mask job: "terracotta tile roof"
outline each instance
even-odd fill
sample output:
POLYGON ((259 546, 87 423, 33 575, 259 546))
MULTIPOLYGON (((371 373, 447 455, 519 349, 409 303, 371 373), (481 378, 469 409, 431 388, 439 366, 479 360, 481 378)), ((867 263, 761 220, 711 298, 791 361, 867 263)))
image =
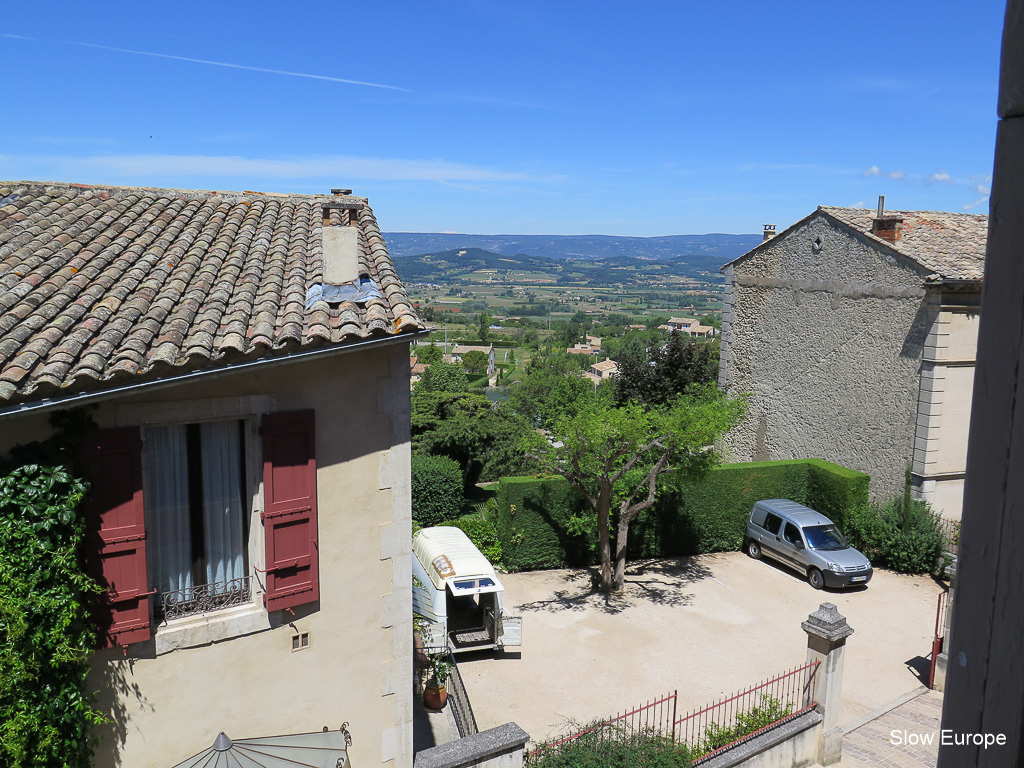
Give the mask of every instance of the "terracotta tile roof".
MULTIPOLYGON (((418 330, 423 327, 394 268, 374 216, 363 198, 103 187, 68 184, 0 181, 0 401, 17 402, 104 388, 234 362, 418 330), (306 290, 322 281, 321 232, 324 203, 358 204, 359 270, 378 284, 383 298, 329 304, 320 299, 306 310, 306 290)), ((346 224, 350 211, 336 208, 330 211, 331 224, 346 224)))
POLYGON ((479 351, 489 355, 493 349, 493 345, 488 345, 484 346, 478 345, 455 345, 452 350, 451 354, 456 355, 465 354, 472 351, 479 351))
POLYGON ((611 360, 606 360, 593 364, 590 368, 601 371, 617 371, 618 369, 617 363, 611 360))
POLYGON ((981 281, 983 276, 988 217, 984 215, 926 211, 885 211, 886 216, 903 216, 902 236, 898 242, 890 243, 870 233, 876 211, 869 209, 829 207, 822 206, 817 209, 912 259, 939 278, 946 280, 981 281))

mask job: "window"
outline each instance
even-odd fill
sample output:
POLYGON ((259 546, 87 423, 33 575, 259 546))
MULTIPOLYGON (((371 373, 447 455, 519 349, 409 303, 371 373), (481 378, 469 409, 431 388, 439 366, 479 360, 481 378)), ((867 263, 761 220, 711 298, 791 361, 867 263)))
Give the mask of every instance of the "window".
POLYGON ((797 527, 793 524, 787 522, 785 528, 784 537, 786 541, 794 545, 801 544, 803 543, 801 535, 797 527))
POLYGON ((284 610, 319 600, 315 442, 313 411, 264 414, 260 420, 263 491, 261 501, 262 537, 252 532, 262 542, 265 567, 257 569, 247 562, 247 519, 253 494, 246 489, 244 420, 145 427, 145 448, 139 426, 99 430, 84 442, 81 453, 82 465, 92 485, 84 507, 87 524, 85 561, 92 575, 107 589, 95 609, 103 647, 139 642, 151 638, 150 596, 172 596, 175 607, 192 614, 249 601, 249 592, 241 589, 259 571, 265 584, 263 601, 267 611, 284 610))
POLYGON ((847 548, 849 545, 842 533, 837 529, 835 525, 829 524, 828 525, 810 526, 804 528, 804 534, 806 535, 809 547, 813 549, 828 550, 839 550, 847 548))
POLYGON ((250 601, 248 557, 247 558, 249 493, 246 488, 244 420, 233 420, 149 427, 144 430, 143 481, 151 583, 156 593, 155 607, 158 618, 174 618, 250 601))
POLYGON ((774 535, 778 535, 781 525, 781 518, 771 513, 767 513, 765 519, 764 528, 774 535))

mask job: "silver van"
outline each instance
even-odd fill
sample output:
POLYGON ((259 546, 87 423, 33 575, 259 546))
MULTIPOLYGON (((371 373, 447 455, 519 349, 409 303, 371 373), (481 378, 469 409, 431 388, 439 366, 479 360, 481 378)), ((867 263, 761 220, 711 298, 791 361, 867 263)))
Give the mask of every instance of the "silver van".
POLYGON ((744 541, 744 549, 751 558, 758 559, 766 555, 800 571, 814 588, 855 586, 868 583, 873 574, 870 562, 862 553, 851 547, 833 522, 816 511, 794 501, 782 499, 756 501, 749 516, 744 541))

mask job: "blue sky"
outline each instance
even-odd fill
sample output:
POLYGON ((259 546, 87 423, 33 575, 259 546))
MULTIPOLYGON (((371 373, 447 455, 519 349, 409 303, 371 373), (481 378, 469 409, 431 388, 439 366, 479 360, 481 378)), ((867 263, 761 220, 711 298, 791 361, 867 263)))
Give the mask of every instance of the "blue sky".
POLYGON ((950 0, 887 2, 558 2, 487 2, 472 0, 345 3, 226 2, 139 3, 9 3, 0 16, 0 56, 5 63, 0 134, 0 178, 143 186, 320 193, 342 186, 367 197, 386 231, 450 231, 478 233, 660 235, 716 232, 753 233, 769 222, 784 228, 821 205, 873 205, 883 193, 890 208, 986 212, 994 146, 1002 2, 950 0))

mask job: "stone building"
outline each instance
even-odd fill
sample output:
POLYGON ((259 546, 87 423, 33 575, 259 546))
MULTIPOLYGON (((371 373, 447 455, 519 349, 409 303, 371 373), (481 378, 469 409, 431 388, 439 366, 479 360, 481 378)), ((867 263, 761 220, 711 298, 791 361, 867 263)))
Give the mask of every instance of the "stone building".
POLYGON ((763 243, 723 267, 726 282, 719 383, 731 393, 750 393, 747 419, 727 436, 727 448, 736 461, 820 457, 870 474, 873 495, 879 499, 903 491, 907 464, 911 464, 913 490, 948 517, 960 518, 987 226, 986 216, 922 211, 884 211, 882 199, 877 210, 823 207, 777 235, 767 226, 763 243))
POLYGON ((423 328, 396 273, 367 200, 342 192, 318 196, 101 187, 0 181, 0 453, 49 434, 48 414, 57 409, 86 406, 99 428, 81 439, 82 467, 93 485, 83 510, 89 531, 84 557, 106 591, 95 608, 101 641, 90 659, 90 687, 108 721, 97 729, 96 767, 166 768, 232 740, 300 737, 333 766, 348 725, 350 765, 412 768, 412 670, 409 346, 423 328))

